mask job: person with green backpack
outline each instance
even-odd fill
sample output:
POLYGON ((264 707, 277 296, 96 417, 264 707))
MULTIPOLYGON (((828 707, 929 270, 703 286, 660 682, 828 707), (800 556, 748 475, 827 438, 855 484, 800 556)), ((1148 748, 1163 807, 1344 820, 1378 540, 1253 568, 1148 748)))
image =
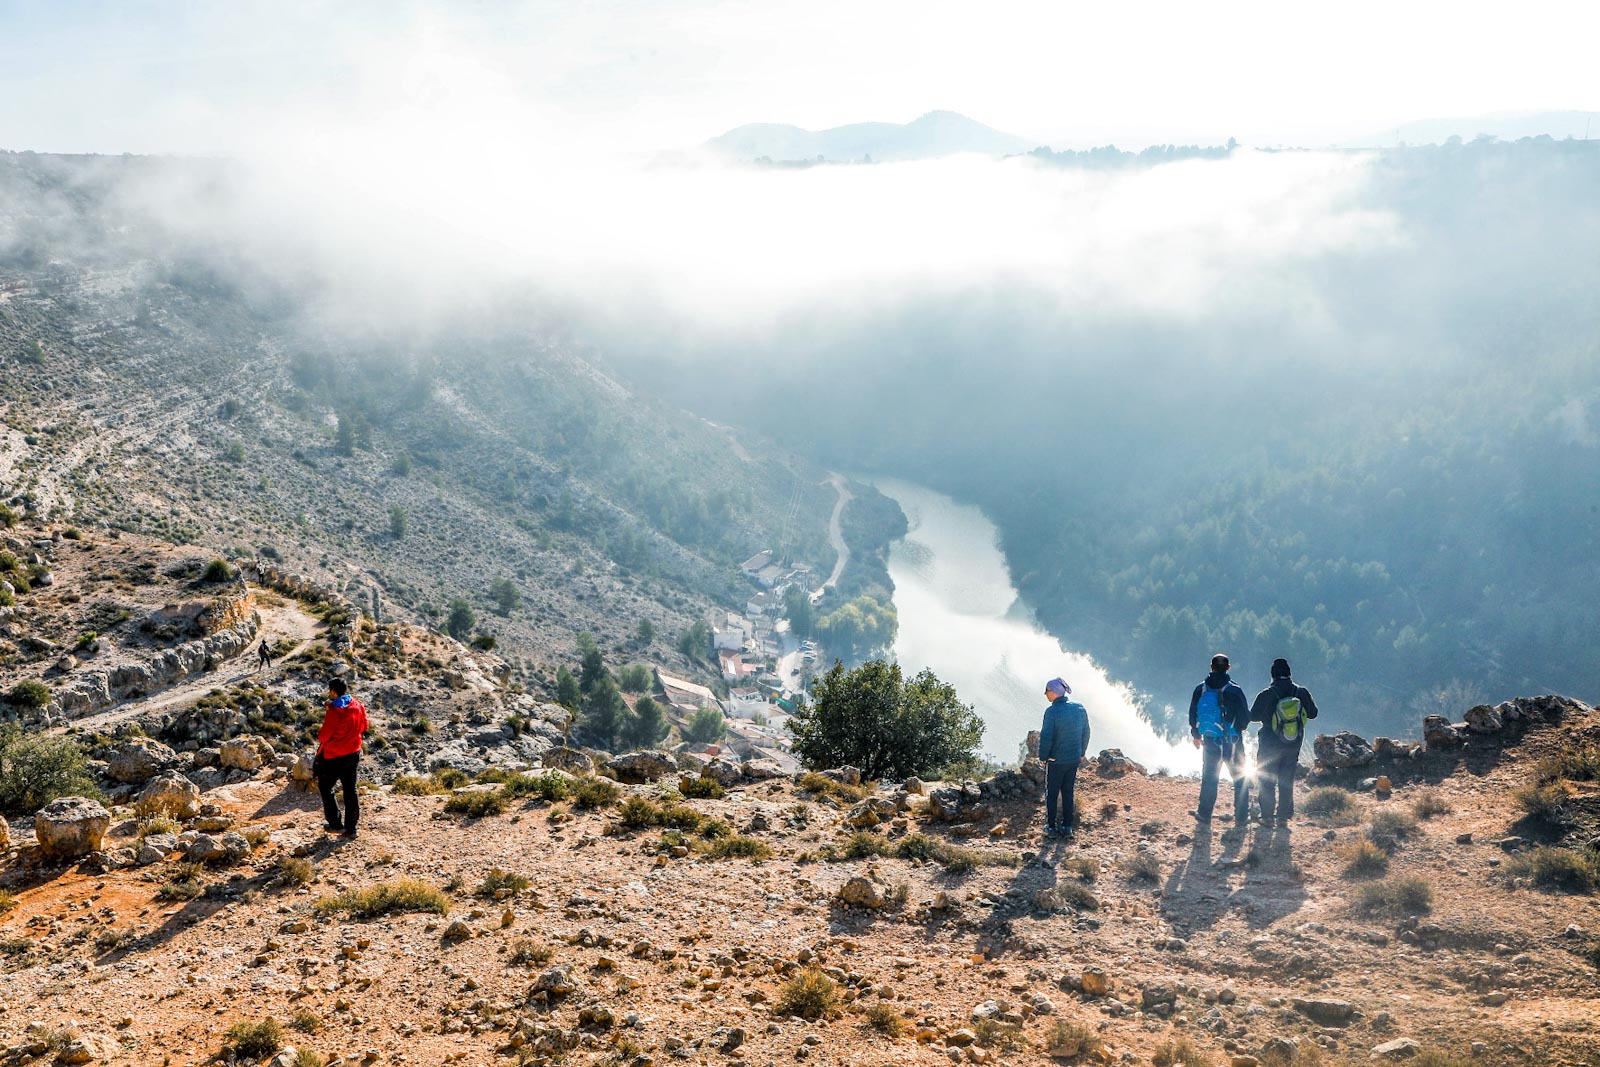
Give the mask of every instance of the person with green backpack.
POLYGON ((1307 722, 1317 717, 1318 709, 1308 690, 1297 685, 1292 679, 1290 666, 1285 658, 1277 658, 1271 665, 1272 684, 1258 694, 1251 707, 1250 721, 1262 723, 1258 739, 1259 801, 1263 826, 1287 826, 1294 814, 1293 787, 1307 722))

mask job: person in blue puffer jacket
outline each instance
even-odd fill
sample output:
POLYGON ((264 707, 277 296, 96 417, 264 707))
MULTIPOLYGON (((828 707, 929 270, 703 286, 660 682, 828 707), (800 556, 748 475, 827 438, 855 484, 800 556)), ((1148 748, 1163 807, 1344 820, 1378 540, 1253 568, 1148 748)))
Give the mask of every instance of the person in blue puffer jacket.
POLYGON ((1071 686, 1059 677, 1046 683, 1045 694, 1050 703, 1045 712, 1039 740, 1039 759, 1044 762, 1047 770, 1045 835, 1072 837, 1077 826, 1074 792, 1077 773, 1089 745, 1090 729, 1086 707, 1069 699, 1071 686))

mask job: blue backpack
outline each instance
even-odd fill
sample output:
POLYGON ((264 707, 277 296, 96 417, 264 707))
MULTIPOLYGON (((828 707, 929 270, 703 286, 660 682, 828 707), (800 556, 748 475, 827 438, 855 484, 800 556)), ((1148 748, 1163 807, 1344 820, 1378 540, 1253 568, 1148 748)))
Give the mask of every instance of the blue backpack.
POLYGON ((1226 722, 1221 700, 1223 690, 1210 688, 1202 683, 1201 693, 1197 703, 1196 714, 1197 727, 1203 739, 1218 741, 1224 740, 1229 732, 1229 726, 1226 722))

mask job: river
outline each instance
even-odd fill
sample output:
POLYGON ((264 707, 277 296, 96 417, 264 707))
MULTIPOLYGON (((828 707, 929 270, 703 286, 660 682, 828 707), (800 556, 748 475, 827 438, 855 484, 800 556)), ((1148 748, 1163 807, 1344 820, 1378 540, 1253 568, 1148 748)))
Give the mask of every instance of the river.
POLYGON ((991 758, 1013 762, 1028 731, 1039 727, 1045 703, 1042 691, 1047 680, 1060 675, 1072 685, 1073 697, 1087 708, 1092 728, 1090 752, 1116 747, 1153 770, 1163 767, 1175 773, 1197 773, 1199 756, 1190 745, 1169 743, 1144 717, 1129 686, 1112 681, 1088 655, 1064 650, 1058 640, 1040 628, 1016 589, 999 544, 998 530, 982 511, 924 487, 893 479, 872 479, 877 488, 899 504, 909 523, 908 534, 891 545, 888 562, 899 626, 893 652, 907 674, 929 668, 977 710, 987 725, 982 748, 991 758))

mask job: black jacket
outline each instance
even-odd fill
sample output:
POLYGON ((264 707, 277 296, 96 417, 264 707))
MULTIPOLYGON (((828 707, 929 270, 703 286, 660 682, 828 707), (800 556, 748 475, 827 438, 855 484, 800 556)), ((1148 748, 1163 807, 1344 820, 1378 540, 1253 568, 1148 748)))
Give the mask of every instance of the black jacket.
POLYGON ((1285 678, 1276 680, 1256 696, 1251 707, 1249 721, 1262 723, 1259 739, 1264 743, 1293 744, 1298 746, 1305 735, 1293 742, 1285 742, 1270 729, 1270 723, 1278 702, 1291 696, 1298 696, 1308 720, 1318 718, 1318 709, 1308 690, 1295 684, 1291 679, 1285 678))
POLYGON ((1198 702, 1205 688, 1222 689, 1219 699, 1228 722, 1237 733, 1242 734, 1250 722, 1250 709, 1243 690, 1235 683, 1227 672, 1211 672, 1204 682, 1194 688, 1189 706, 1188 717, 1191 736, 1199 737, 1197 714, 1198 702))

